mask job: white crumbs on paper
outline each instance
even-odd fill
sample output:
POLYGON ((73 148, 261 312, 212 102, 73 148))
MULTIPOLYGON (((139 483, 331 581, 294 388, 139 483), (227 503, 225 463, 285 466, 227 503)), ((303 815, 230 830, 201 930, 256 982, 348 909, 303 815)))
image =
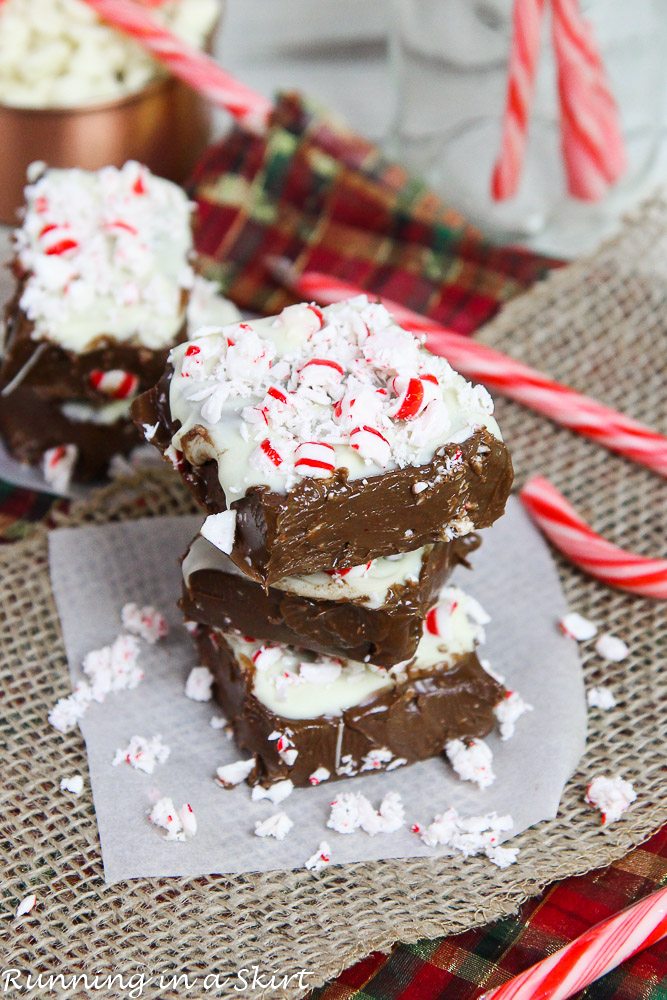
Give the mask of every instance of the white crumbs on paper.
POLYGON ((126 747, 117 749, 112 762, 113 767, 124 762, 136 769, 152 775, 157 764, 166 762, 170 754, 170 748, 163 743, 160 735, 156 735, 150 740, 135 734, 126 747))
POLYGON ((482 739, 471 739, 467 741, 456 739, 448 741, 445 747, 446 754, 454 770, 463 781, 471 781, 477 784, 482 789, 490 786, 495 780, 495 775, 492 768, 493 758, 492 751, 482 739))
POLYGON ((236 522, 236 511, 227 510, 220 513, 208 515, 200 530, 201 535, 221 551, 228 555, 232 552, 234 542, 236 522))
POLYGON ((124 628, 130 633, 138 636, 150 644, 153 644, 168 634, 169 628, 166 619, 162 613, 152 606, 148 605, 140 608, 136 603, 130 602, 124 605, 121 612, 121 619, 124 628))
POLYGON ((278 840, 283 841, 293 826, 293 821, 283 812, 279 812, 272 815, 265 820, 255 822, 255 835, 259 837, 273 837, 278 840))
POLYGON ((185 687, 185 695, 190 699, 197 702, 206 702, 211 700, 214 677, 210 670, 205 665, 192 668, 188 676, 185 687))
POLYGON ((155 803, 149 814, 149 819, 152 824, 165 830, 166 832, 165 840, 182 842, 195 835, 197 828, 196 818, 190 803, 184 803, 180 810, 176 810, 173 800, 168 797, 163 797, 155 803))
POLYGON ((600 810, 602 815, 601 820, 603 825, 607 826, 619 819, 622 815, 636 799, 637 795, 632 784, 617 775, 613 777, 598 776, 589 783, 586 792, 586 801, 591 805, 600 810))
POLYGON ((339 833, 348 834, 360 829, 372 836, 381 833, 394 833, 403 826, 405 821, 405 813, 400 795, 395 792, 388 792, 384 797, 377 812, 367 798, 360 793, 342 793, 331 804, 331 811, 327 826, 339 833))
POLYGON ((78 796, 83 792, 83 778, 79 773, 72 776, 62 778, 60 782, 60 790, 78 796))
POLYGON ((617 704, 616 699, 613 693, 608 687, 598 686, 589 689, 587 693, 587 702, 589 707, 594 708, 599 708, 606 711, 614 708, 617 704))
POLYGON ((225 717, 218 715, 213 715, 209 721, 210 727, 216 730, 223 729, 227 724, 227 720, 225 717))
POLYGON ((505 868, 514 863, 519 852, 518 848, 507 848, 499 846, 499 834, 511 830, 514 824, 510 815, 498 816, 495 811, 483 816, 463 818, 456 809, 450 808, 444 813, 437 816, 431 824, 424 828, 417 824, 412 827, 413 832, 417 833, 428 847, 445 846, 450 854, 460 853, 467 857, 483 853, 500 868, 505 868))
POLYGON ((317 872, 329 866, 331 862, 331 849, 329 845, 326 841, 322 841, 317 850, 305 863, 305 868, 310 871, 317 872))
POLYGON ((494 711, 497 720, 501 738, 504 741, 511 739, 515 732, 516 723, 522 715, 533 710, 533 706, 527 703, 517 691, 507 692, 505 697, 495 706, 494 711))
POLYGON ((580 642, 588 640, 592 638, 596 635, 598 630, 596 624, 575 612, 572 612, 565 615, 559 622, 559 627, 564 634, 580 642))
POLYGON ((599 637, 595 644, 595 649, 599 656, 613 662, 620 662, 626 658, 629 653, 629 649, 626 643, 617 637, 610 634, 604 634, 599 637))
POLYGON ((36 904, 36 894, 31 894, 23 898, 16 910, 15 917, 17 918, 24 916, 30 913, 36 904))

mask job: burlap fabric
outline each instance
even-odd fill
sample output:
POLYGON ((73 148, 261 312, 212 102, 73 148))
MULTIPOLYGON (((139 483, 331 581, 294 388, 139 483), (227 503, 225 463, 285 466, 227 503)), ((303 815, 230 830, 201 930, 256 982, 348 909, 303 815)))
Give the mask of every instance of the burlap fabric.
MULTIPOLYGON (((305 871, 224 877, 142 880, 105 887, 90 791, 76 799, 58 792, 60 776, 87 768, 82 741, 76 733, 63 738, 46 725, 47 706, 69 689, 67 667, 48 579, 46 533, 39 528, 33 537, 0 552, 2 651, 2 727, 5 743, 0 809, 4 964, 36 972, 191 973, 230 972, 256 963, 267 972, 308 971, 307 986, 320 984, 372 949, 387 949, 392 943, 454 932, 508 913, 550 881, 611 862, 667 821, 663 758, 666 741, 667 614, 664 605, 610 591, 560 561, 563 583, 571 606, 627 639, 632 652, 624 663, 613 666, 587 654, 585 667, 588 683, 612 682, 619 704, 613 712, 591 714, 588 751, 566 791, 557 820, 522 834, 518 864, 501 872, 482 859, 398 860, 334 867, 315 877, 305 871), (623 820, 606 831, 582 799, 587 781, 597 773, 620 774, 634 782, 640 798, 623 820), (11 923, 17 901, 32 890, 38 894, 38 907, 32 919, 11 923)), ((667 201, 655 199, 594 257, 554 273, 531 292, 509 304, 480 338, 667 432, 667 201)), ((666 485, 660 479, 508 402, 498 401, 498 416, 516 461, 518 483, 534 471, 550 476, 595 528, 622 545, 654 556, 664 552, 667 523, 666 485)), ((190 511, 190 501, 167 469, 136 483, 111 487, 59 519, 69 524, 190 511)), ((205 996, 202 988, 174 990, 154 984, 143 996, 205 996)), ((293 987, 270 995, 298 997, 305 991, 293 987)))

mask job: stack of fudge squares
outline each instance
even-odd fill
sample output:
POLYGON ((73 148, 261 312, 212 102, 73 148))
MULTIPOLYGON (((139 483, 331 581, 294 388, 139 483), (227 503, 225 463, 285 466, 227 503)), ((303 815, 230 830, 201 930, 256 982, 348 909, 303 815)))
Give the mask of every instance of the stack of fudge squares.
POLYGON ((164 369, 170 348, 187 337, 189 322, 198 324, 212 313, 218 321, 229 322, 240 315, 234 307, 215 296, 216 286, 196 274, 193 265, 192 206, 181 187, 155 176, 137 162, 130 161, 121 168, 108 167, 101 170, 49 169, 40 163, 31 165, 21 226, 15 231, 13 269, 17 287, 6 313, 6 334, 0 370, 0 432, 10 453, 23 464, 42 465, 48 483, 64 491, 70 479, 87 480, 103 477, 114 456, 126 455, 142 442, 128 414, 133 397, 155 384, 164 369))
POLYGON ((204 330, 191 343, 173 348, 163 379, 133 404, 134 421, 173 466, 208 515, 184 558, 182 605, 200 660, 214 675, 215 692, 239 747, 250 756, 239 764, 234 778, 267 787, 287 780, 297 787, 402 766, 445 753, 463 775, 462 760, 497 723, 508 692, 477 658, 486 617, 476 600, 446 580, 479 542, 474 530, 491 525, 502 513, 512 484, 512 465, 485 389, 470 384, 445 361, 426 352, 419 339, 397 325, 384 307, 362 296, 321 309, 312 304, 292 305, 276 317, 204 330))

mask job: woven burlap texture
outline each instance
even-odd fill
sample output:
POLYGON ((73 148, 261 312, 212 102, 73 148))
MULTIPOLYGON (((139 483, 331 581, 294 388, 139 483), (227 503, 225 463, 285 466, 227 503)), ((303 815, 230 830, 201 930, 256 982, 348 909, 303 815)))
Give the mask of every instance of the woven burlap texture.
MULTIPOLYGON (((85 750, 77 733, 62 737, 45 722, 49 705, 70 688, 64 651, 48 577, 46 533, 39 528, 33 537, 1 552, 2 724, 5 746, 0 817, 5 964, 26 970, 160 974, 186 970, 195 975, 231 971, 257 963, 266 972, 308 971, 307 985, 318 985, 373 949, 387 949, 395 941, 449 934, 509 913, 550 881, 610 863, 667 821, 662 754, 667 743, 666 695, 667 621, 665 605, 611 591, 558 561, 569 605, 627 639, 631 653, 621 665, 605 663, 589 650, 584 655, 587 684, 611 683, 619 703, 613 711, 591 713, 588 751, 565 793, 558 818, 520 835, 518 864, 502 872, 483 859, 392 860, 330 868, 317 877, 305 872, 142 880, 105 887, 90 790, 77 799, 58 791, 61 776, 86 770, 85 750), (587 780, 600 773, 622 775, 635 783, 639 799, 623 820, 605 831, 583 800, 587 780), (32 891, 39 901, 32 917, 16 923, 12 919, 18 901, 32 891)), ((596 256, 558 271, 531 292, 507 306, 481 339, 666 432, 667 258, 667 203, 656 197, 596 256)), ((597 530, 625 547, 651 555, 663 554, 667 527, 667 488, 662 480, 508 402, 498 400, 498 416, 516 463, 518 485, 535 472, 549 476, 597 530)), ((59 519, 62 524, 101 523, 111 519, 191 511, 191 501, 167 469, 149 474, 142 484, 114 485, 59 519)), ((205 995, 153 986, 143 996, 205 995)), ((296 998, 304 992, 292 986, 285 995, 296 998)), ((479 959, 479 976, 485 981, 484 959, 479 959)))

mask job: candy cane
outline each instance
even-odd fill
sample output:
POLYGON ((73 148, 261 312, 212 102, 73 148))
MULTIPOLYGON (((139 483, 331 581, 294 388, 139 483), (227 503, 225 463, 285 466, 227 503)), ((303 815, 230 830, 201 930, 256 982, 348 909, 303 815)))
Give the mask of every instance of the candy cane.
POLYGON ((523 167, 530 111, 538 62, 545 0, 514 0, 513 17, 513 29, 508 74, 507 92, 502 131, 501 150, 492 175, 492 195, 495 200, 504 200, 516 194, 523 167))
POLYGON ((612 544, 594 532, 549 481, 541 477, 535 477, 528 482, 520 492, 520 497, 527 511, 547 538, 571 561, 585 572, 610 586, 644 596, 667 600, 667 559, 651 559, 631 553, 612 544))
POLYGON ((553 0, 552 33, 558 71, 558 89, 561 119, 562 149, 569 192, 576 198, 591 201, 599 200, 624 172, 627 164, 617 105, 607 82, 605 69, 590 26, 582 14, 578 0, 553 0))
MULTIPOLYGON (((434 322, 387 298, 381 297, 382 302, 398 322, 412 332, 426 334, 426 345, 432 352, 446 357, 453 367, 469 378, 481 382, 491 389, 549 418, 558 424, 593 440, 601 445, 667 478, 667 438, 645 425, 549 378, 537 370, 485 345, 439 326, 434 322)), ((312 298, 324 305, 366 293, 360 288, 318 272, 306 272, 298 276, 283 259, 267 262, 280 281, 305 298, 312 298)))
POLYGON ((129 0, 86 0, 87 5, 94 9, 101 19, 120 31, 132 37, 175 75, 213 102, 223 107, 247 129, 262 132, 266 129, 272 106, 269 100, 249 88, 219 67, 213 59, 189 45, 154 20, 150 13, 129 0))
POLYGON ((663 888, 628 908, 596 925, 561 949, 499 987, 485 993, 479 1000, 566 1000, 634 955, 667 936, 667 888, 663 888))

